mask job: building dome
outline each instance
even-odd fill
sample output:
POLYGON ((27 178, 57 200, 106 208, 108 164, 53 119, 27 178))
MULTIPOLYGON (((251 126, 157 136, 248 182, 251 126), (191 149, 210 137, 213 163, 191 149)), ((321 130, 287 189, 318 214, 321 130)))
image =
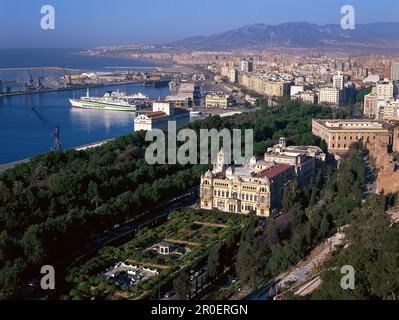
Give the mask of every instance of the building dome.
POLYGON ((205 175, 205 178, 209 178, 212 179, 213 177, 213 175, 211 171, 209 170, 205 173, 204 177, 205 175))

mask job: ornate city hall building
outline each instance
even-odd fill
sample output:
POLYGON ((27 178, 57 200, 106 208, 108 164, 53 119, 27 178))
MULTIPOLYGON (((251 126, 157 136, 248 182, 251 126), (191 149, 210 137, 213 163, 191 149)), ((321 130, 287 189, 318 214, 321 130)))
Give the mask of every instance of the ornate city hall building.
POLYGON ((200 204, 202 209, 219 209, 220 211, 233 213, 248 214, 252 212, 259 216, 267 217, 271 214, 272 210, 280 208, 284 189, 287 183, 296 179, 300 185, 306 185, 315 172, 316 162, 325 160, 325 155, 318 147, 286 147, 286 138, 281 138, 279 144, 267 150, 263 160, 257 160, 254 156, 242 166, 229 166, 225 165, 224 153, 223 148, 218 155, 218 160, 214 167, 213 171, 208 171, 201 177, 200 194, 200 204))

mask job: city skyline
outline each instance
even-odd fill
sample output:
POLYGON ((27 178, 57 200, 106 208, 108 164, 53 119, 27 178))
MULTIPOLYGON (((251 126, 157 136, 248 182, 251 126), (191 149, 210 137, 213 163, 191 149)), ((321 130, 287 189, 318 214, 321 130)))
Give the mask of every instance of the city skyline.
POLYGON ((0 48, 83 48, 104 45, 114 45, 164 43, 188 37, 212 35, 255 23, 264 23, 268 25, 275 25, 287 22, 305 21, 318 24, 339 24, 342 16, 340 10, 343 5, 349 4, 354 6, 356 14, 356 23, 361 24, 377 22, 398 22, 399 2, 391 0, 385 1, 384 7, 372 0, 347 2, 340 0, 330 1, 321 5, 313 0, 303 1, 300 6, 296 1, 290 0, 283 3, 255 0, 247 1, 244 5, 234 1, 220 1, 216 3, 206 0, 199 5, 191 1, 163 1, 155 0, 143 2, 121 0, 111 3, 103 1, 86 1, 82 3, 75 1, 54 1, 48 4, 55 7, 55 30, 41 30, 40 25, 41 15, 40 10, 44 3, 37 0, 21 5, 20 1, 5 3, 0 14, 2 28, 0 32, 0 48))

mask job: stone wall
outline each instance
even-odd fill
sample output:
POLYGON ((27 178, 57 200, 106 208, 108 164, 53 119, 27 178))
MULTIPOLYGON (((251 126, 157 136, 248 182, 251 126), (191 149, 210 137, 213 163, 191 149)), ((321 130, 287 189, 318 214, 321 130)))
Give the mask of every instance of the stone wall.
POLYGON ((399 152, 399 127, 395 127, 393 131, 393 152, 399 152))
MULTIPOLYGON (((388 145, 385 141, 381 140, 377 140, 374 144, 366 144, 366 146, 369 151, 370 156, 375 159, 375 164, 378 171, 377 184, 377 192, 394 193, 399 192, 399 170, 395 170, 396 166, 393 155, 388 153, 388 145)), ((394 149, 399 150, 399 128, 394 128, 394 136, 393 143, 394 149)))

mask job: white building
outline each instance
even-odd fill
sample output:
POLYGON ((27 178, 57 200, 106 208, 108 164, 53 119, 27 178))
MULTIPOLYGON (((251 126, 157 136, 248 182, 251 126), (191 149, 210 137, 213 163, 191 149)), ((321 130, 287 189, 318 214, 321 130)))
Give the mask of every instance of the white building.
POLYGON ((386 103, 384 107, 382 107, 382 115, 384 120, 388 120, 393 121, 391 120, 398 121, 399 121, 399 100, 394 100, 396 101, 391 100, 386 103))
POLYGON ((393 63, 391 67, 391 80, 394 81, 399 81, 399 63, 393 63))
POLYGON ((208 108, 227 108, 233 104, 234 103, 234 99, 232 96, 222 93, 217 92, 213 92, 213 93, 208 94, 205 99, 205 106, 208 108))
POLYGON ((301 92, 304 92, 304 85, 292 85, 290 88, 290 96, 292 97, 301 92))
POLYGON ((340 72, 339 72, 333 76, 333 87, 337 88, 339 90, 343 90, 344 86, 344 77, 342 73, 340 72))
POLYGON ((335 87, 325 87, 319 89, 319 95, 318 100, 319 104, 325 103, 328 104, 335 106, 341 106, 343 103, 343 91, 338 89, 335 87))
POLYGON ((316 93, 310 90, 308 90, 304 92, 299 92, 290 98, 292 98, 292 100, 301 100, 305 103, 313 104, 317 104, 318 102, 318 97, 316 93))
POLYGON ((378 99, 379 100, 389 100, 393 98, 394 96, 394 89, 393 82, 388 80, 389 79, 385 79, 383 80, 378 82, 376 86, 376 91, 378 99))
POLYGON ((135 132, 143 130, 144 131, 149 131, 155 129, 167 130, 169 121, 176 121, 176 127, 182 126, 190 121, 190 114, 186 109, 176 108, 174 104, 169 101, 162 100, 158 100, 153 102, 153 108, 152 112, 142 112, 138 114, 134 120, 134 130, 135 132))
POLYGON ((241 72, 245 72, 248 73, 253 72, 253 60, 251 60, 243 59, 241 62, 241 72))
POLYGON ((380 77, 381 76, 377 75, 370 74, 370 75, 366 77, 363 81, 363 83, 376 83, 380 81, 380 77))
POLYGON ((238 71, 233 68, 229 70, 229 75, 228 73, 229 80, 231 83, 235 83, 238 82, 238 71))

